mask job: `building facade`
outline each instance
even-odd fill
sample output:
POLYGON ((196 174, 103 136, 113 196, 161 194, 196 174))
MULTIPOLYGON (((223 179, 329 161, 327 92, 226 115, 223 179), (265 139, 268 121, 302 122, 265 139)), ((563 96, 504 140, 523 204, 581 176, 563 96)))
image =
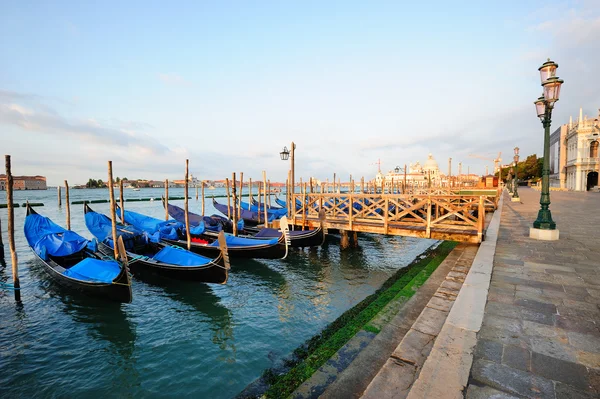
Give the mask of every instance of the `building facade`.
MULTIPOLYGON (((13 176, 13 190, 47 190, 46 177, 42 176, 13 176)), ((5 191, 7 179, 5 173, 0 176, 0 191, 5 191)))
POLYGON ((587 118, 580 108, 579 117, 576 123, 570 118, 569 124, 563 125, 551 135, 550 160, 550 167, 551 171, 550 180, 551 186, 563 188, 574 191, 587 191, 599 185, 598 177, 600 170, 599 146, 600 138, 600 109, 597 118, 587 118))

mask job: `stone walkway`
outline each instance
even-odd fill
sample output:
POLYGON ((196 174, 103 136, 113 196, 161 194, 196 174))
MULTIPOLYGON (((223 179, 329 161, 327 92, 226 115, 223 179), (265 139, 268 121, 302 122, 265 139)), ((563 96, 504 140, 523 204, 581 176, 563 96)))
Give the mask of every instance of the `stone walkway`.
POLYGON ((525 188, 519 190, 522 203, 509 202, 505 196, 490 288, 482 327, 478 334, 471 372, 466 394, 467 399, 490 398, 600 398, 600 193, 552 192, 550 209, 560 232, 560 241, 536 241, 529 238, 529 228, 536 217, 539 206, 539 192, 525 188))

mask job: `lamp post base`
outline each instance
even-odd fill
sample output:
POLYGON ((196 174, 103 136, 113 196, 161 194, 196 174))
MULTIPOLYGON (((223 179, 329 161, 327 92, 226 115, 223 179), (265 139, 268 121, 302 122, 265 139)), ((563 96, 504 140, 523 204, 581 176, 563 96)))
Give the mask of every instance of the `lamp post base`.
POLYGON ((511 200, 511 202, 520 202, 520 197, 512 197, 511 200))
POLYGON ((552 241, 560 239, 559 238, 559 231, 558 229, 550 230, 546 229, 530 228, 530 233, 529 237, 533 239, 540 240, 552 241))

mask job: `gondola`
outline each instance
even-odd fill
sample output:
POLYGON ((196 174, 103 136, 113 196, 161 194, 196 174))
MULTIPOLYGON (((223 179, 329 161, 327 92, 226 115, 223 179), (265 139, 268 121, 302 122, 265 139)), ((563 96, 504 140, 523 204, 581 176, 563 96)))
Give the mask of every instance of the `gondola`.
MULTIPOLYGON (((261 223, 264 223, 264 212, 255 212, 243 209, 239 212, 241 217, 244 222, 245 226, 254 227, 261 223)), ((213 206, 220 212, 224 215, 229 216, 233 215, 233 211, 234 212, 238 210, 234 207, 218 203, 213 197, 213 206)), ((273 215, 268 215, 268 222, 273 222, 277 218, 273 215)))
MULTIPOLYGON (((203 216, 190 212, 189 211, 188 215, 191 226, 198 226, 203 223, 206 230, 218 233, 222 230, 226 233, 233 233, 233 222, 225 217, 219 215, 203 216)), ((185 223, 185 218, 183 209, 174 205, 170 204, 162 197, 161 199, 163 204, 167 209, 168 213, 172 218, 181 223, 185 223)), ((239 220, 237 226, 237 231, 242 232, 245 227, 244 220, 239 220)))
MULTIPOLYGON (((286 241, 286 233, 278 238, 267 238, 263 239, 255 238, 238 237, 230 235, 225 235, 228 255, 232 258, 284 259, 288 255, 289 237, 286 241)), ((163 242, 181 247, 187 247, 187 240, 184 225, 174 220, 164 221, 134 212, 125 210, 125 223, 130 224, 150 234, 154 237, 159 236, 163 242), (158 227, 153 229, 153 225, 158 227)), ((214 256, 219 250, 216 233, 205 231, 203 222, 201 224, 190 228, 191 237, 190 250, 195 253, 207 256, 214 256)), ((287 218, 283 224, 288 232, 287 218)))
MULTIPOLYGON (((325 235, 323 225, 324 215, 320 214, 321 224, 317 229, 303 230, 289 231, 290 241, 290 247, 309 247, 322 245, 325 239, 325 235)), ((269 228, 261 228, 254 231, 246 230, 240 233, 248 233, 254 237, 263 239, 268 238, 280 238, 282 234, 279 229, 269 228)), ((184 210, 174 205, 166 203, 169 215, 173 217, 178 221, 184 223, 184 210)), ((191 212, 187 213, 192 226, 192 220, 200 221, 202 217, 191 212)), ((211 234, 209 231, 204 234, 211 234)))
MULTIPOLYGON (((181 280, 223 284, 227 283, 230 266, 228 259, 226 246, 218 248, 214 259, 205 257, 178 247, 165 244, 158 239, 152 239, 141 230, 131 225, 125 225, 118 223, 117 228, 117 235, 123 239, 131 270, 137 276, 144 277, 153 274, 181 280)), ((86 203, 84 206, 85 222, 88 229, 99 241, 99 251, 107 255, 113 253, 112 227, 111 220, 105 215, 93 211, 86 203)))
POLYGON ((24 231, 27 241, 37 260, 52 279, 61 285, 88 295, 104 298, 114 301, 128 303, 132 300, 131 282, 127 267, 114 259, 104 259, 96 252, 95 241, 90 241, 70 230, 66 230, 54 223, 48 218, 39 214, 27 203, 24 231))
MULTIPOLYGON (((281 218, 283 216, 287 216, 287 209, 281 208, 275 208, 267 205, 267 213, 270 217, 271 215, 277 219, 281 218)), ((262 211, 264 214, 264 204, 260 204, 260 208, 258 203, 254 204, 250 204, 244 201, 240 201, 240 205, 241 209, 256 212, 262 211)))

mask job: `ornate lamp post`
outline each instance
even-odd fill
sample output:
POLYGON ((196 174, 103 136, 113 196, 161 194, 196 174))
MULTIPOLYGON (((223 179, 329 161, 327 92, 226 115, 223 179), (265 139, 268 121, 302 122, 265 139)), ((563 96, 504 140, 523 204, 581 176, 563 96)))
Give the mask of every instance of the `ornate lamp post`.
POLYGON ((396 166, 394 170, 394 171, 397 175, 400 171, 400 167, 398 166, 396 166))
POLYGON ((291 188, 289 195, 289 205, 290 213, 289 217, 293 217, 295 214, 295 200, 293 196, 295 189, 295 162, 294 153, 296 146, 293 141, 291 144, 291 150, 288 150, 285 145, 283 149, 280 153, 281 160, 286 161, 290 158, 291 173, 290 189, 291 188), (290 205, 294 203, 294 206, 290 205))
POLYGON ((555 102, 559 100, 561 85, 565 82, 556 76, 557 64, 549 59, 539 68, 543 91, 543 95, 534 102, 538 116, 542 122, 544 129, 544 155, 542 175, 542 183, 540 203, 541 207, 530 231, 530 238, 546 240, 556 240, 559 236, 559 232, 556 228, 556 224, 552 219, 549 207, 550 203, 549 182, 549 149, 551 118, 552 112, 555 102))
POLYGON ((514 169, 513 190, 513 201, 520 201, 520 199, 518 193, 518 173, 517 175, 518 170, 519 152, 519 148, 515 146, 514 153, 514 169))

